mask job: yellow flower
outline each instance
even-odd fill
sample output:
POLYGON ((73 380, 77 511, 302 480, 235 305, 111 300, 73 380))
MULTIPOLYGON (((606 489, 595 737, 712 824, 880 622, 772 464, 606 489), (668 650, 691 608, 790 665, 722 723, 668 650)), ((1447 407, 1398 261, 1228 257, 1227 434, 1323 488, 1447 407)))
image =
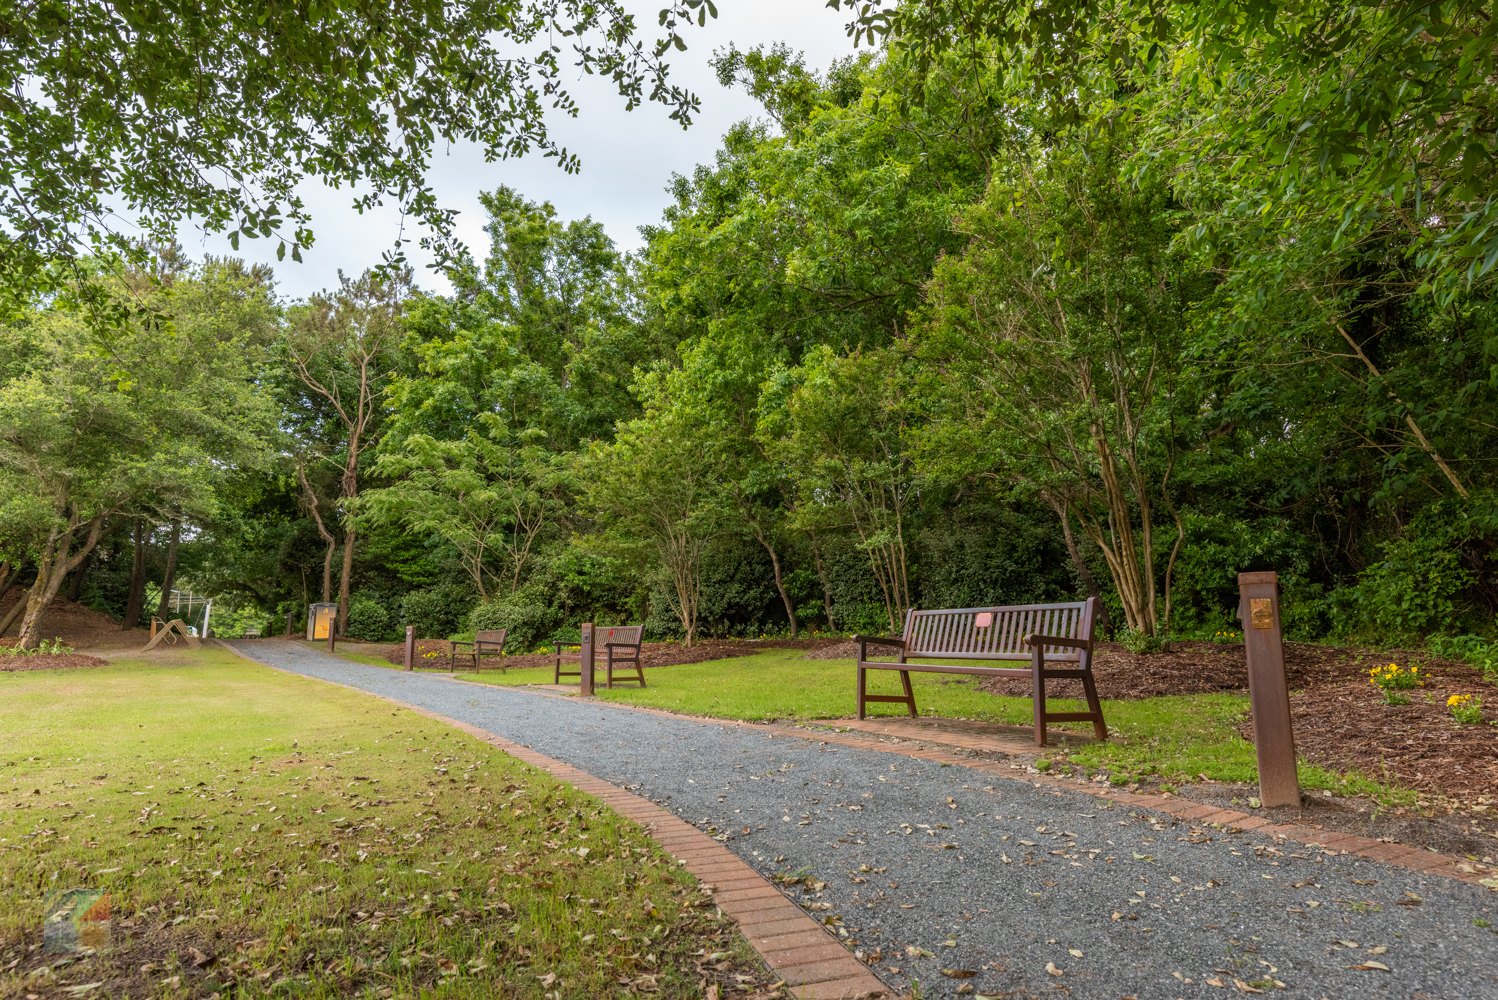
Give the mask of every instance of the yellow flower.
POLYGON ((1457 707, 1464 706, 1469 699, 1471 695, 1453 695, 1448 698, 1447 703, 1449 707, 1457 707))

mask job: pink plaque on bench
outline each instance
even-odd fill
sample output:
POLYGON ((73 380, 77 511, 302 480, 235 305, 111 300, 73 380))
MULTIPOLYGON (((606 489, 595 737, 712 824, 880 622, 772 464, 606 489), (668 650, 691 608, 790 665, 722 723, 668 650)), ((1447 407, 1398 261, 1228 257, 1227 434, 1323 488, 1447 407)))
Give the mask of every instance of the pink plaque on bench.
POLYGON ((974 621, 974 628, 986 628, 991 627, 993 619, 992 612, 984 612, 976 615, 974 621))

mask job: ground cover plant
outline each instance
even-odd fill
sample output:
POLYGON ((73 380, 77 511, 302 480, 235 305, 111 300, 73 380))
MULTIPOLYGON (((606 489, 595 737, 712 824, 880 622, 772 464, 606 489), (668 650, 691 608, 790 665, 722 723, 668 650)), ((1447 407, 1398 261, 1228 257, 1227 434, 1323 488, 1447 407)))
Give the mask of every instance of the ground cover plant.
POLYGON ((766 981, 746 943, 713 911, 699 887, 637 828, 583 795, 476 739, 373 698, 267 670, 212 647, 94 669, 6 674, 0 689, 0 996, 290 996, 455 997, 702 996, 706 979, 721 980, 724 993, 766 981), (48 894, 75 886, 110 893, 113 945, 81 959, 42 953, 41 919, 48 894))

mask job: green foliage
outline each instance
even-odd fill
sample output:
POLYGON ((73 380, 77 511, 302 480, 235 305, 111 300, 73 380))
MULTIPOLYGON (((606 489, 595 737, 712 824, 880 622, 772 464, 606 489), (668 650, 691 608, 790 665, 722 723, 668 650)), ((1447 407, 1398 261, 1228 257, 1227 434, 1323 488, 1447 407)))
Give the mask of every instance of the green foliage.
POLYGON ((396 615, 391 612, 386 603, 369 594, 356 593, 350 597, 346 633, 350 638, 373 642, 395 640, 403 637, 396 615))
POLYGON ((1478 635, 1468 634, 1457 636, 1433 636, 1430 641, 1430 647, 1437 655, 1466 662, 1494 678, 1498 678, 1498 641, 1478 635))
POLYGON ((468 615, 469 630, 507 629, 505 648, 510 653, 528 653, 545 646, 560 623, 555 611, 544 604, 530 601, 522 597, 511 597, 477 605, 468 615))
POLYGON ((446 638, 460 631, 474 605, 472 592, 452 584, 408 592, 400 600, 400 626, 413 625, 416 638, 446 638))
POLYGON ((1454 720, 1463 725, 1478 725, 1483 723, 1482 707, 1483 699, 1478 695, 1451 695, 1446 702, 1449 710, 1454 720))
MULTIPOLYGON (((492 158, 520 155, 537 146, 574 171, 578 160, 553 144, 547 132, 548 108, 572 109, 572 100, 560 86, 565 64, 614 78, 627 107, 659 101, 685 124, 698 106, 696 96, 668 82, 664 55, 699 11, 691 0, 675 3, 662 15, 662 38, 653 47, 636 39, 635 18, 614 0, 577 7, 554 0, 505 0, 497 4, 416 3, 397 18, 377 2, 303 8, 223 8, 213 18, 167 4, 151 4, 124 14, 110 3, 88 0, 65 8, 19 7, 8 17, 8 43, 0 54, 0 77, 6 84, 0 119, 10 182, 0 203, 6 236, 0 242, 0 268, 12 288, 26 280, 75 278, 81 269, 50 264, 76 262, 90 247, 144 261, 150 245, 172 245, 180 222, 191 218, 212 232, 227 231, 236 250, 240 238, 272 238, 296 261, 313 240, 309 212, 296 190, 306 177, 361 187, 355 203, 361 211, 392 198, 432 229, 440 256, 451 258, 453 212, 439 206, 424 176, 437 144, 477 140, 492 158), (566 58, 548 40, 560 21, 577 43, 566 58), (111 227, 113 195, 130 208, 130 226, 111 227)), ((89 281, 81 298, 122 322, 133 307, 110 299, 102 283, 89 281)))

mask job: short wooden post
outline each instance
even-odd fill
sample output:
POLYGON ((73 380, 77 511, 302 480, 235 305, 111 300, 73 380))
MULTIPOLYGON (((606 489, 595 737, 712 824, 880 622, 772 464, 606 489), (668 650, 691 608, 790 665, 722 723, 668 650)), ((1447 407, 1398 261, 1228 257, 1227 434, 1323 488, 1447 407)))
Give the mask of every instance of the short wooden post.
POLYGON ((1244 637, 1262 805, 1266 807, 1299 806, 1301 802, 1284 659, 1277 574, 1273 572, 1240 573, 1240 616, 1244 637))
POLYGON ((592 623, 583 623, 581 627, 580 656, 580 695, 589 696, 593 695, 594 669, 594 629, 592 623))
POLYGON ((336 615, 332 615, 328 623, 327 650, 330 654, 335 652, 336 615))
POLYGON ((289 638, 292 634, 292 625, 296 612, 294 611, 288 611, 286 614, 286 623, 285 636, 289 638))
POLYGON ((405 631, 405 667, 407 671, 414 671, 414 648, 415 644, 414 635, 414 627, 407 625, 405 631))

